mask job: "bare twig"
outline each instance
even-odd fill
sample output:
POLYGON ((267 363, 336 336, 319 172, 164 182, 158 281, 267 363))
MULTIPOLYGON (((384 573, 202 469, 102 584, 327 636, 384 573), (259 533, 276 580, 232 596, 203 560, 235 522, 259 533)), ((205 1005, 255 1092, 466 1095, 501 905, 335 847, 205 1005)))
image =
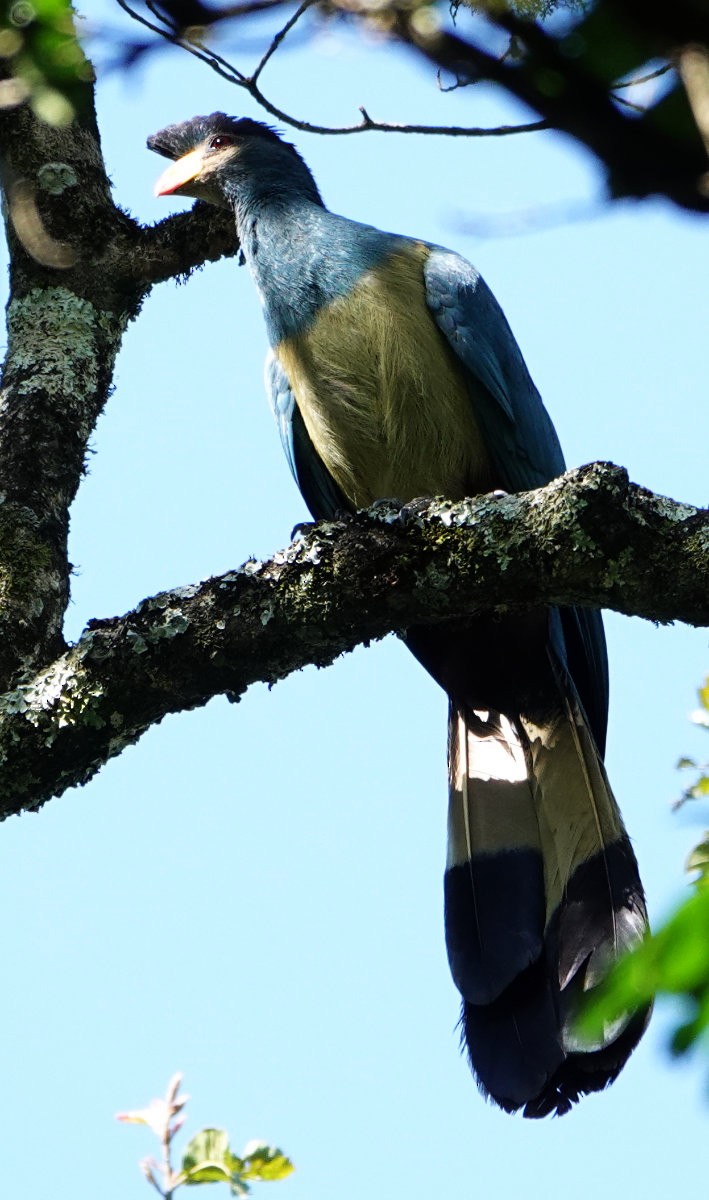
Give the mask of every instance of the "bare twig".
POLYGON ((202 61, 226 81, 242 88, 271 116, 289 127, 308 133, 336 136, 371 132, 468 137, 501 137, 543 130, 549 127, 549 122, 541 120, 513 125, 502 125, 494 127, 435 125, 391 122, 374 120, 362 107, 363 120, 349 125, 331 126, 310 122, 290 114, 273 103, 259 87, 258 79, 265 65, 293 26, 312 5, 315 0, 307 0, 274 38, 251 76, 247 76, 226 59, 209 48, 201 41, 192 37, 188 38, 172 29, 152 22, 134 9, 129 0, 116 0, 120 7, 133 19, 166 41, 183 49, 202 61))
POLYGON ((667 62, 656 69, 652 71, 630 79, 615 83, 612 90, 615 91, 640 85, 661 77, 673 69, 673 63, 667 62))
POLYGON ((219 20, 236 18, 236 19, 277 8, 283 7, 288 0, 247 0, 245 2, 226 7, 219 10, 219 20))
POLYGON ((265 53, 247 82, 254 86, 269 60, 281 44, 289 32, 296 24, 302 16, 313 4, 315 0, 304 0, 282 28, 273 38, 265 53))
POLYGON ((627 109, 636 113, 641 114, 647 111, 647 106, 636 103, 629 100, 625 97, 616 94, 612 92, 612 96, 616 103, 620 104, 627 109))
POLYGON ((662 77, 673 69, 673 63, 667 62, 654 70, 632 78, 614 83, 610 91, 615 102, 641 115, 647 111, 647 105, 633 102, 618 94, 621 90, 636 87, 662 77))

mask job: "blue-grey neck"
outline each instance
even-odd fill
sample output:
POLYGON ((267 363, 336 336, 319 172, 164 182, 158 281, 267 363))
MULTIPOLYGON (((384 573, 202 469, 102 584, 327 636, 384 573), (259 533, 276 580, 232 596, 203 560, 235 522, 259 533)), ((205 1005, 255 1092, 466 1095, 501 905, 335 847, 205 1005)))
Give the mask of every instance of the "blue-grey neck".
POLYGON ((302 160, 283 145, 269 142, 246 147, 223 176, 223 191, 234 211, 243 254, 259 291, 271 345, 305 331, 323 306, 350 291, 365 269, 371 269, 389 253, 396 238, 329 212, 324 206, 312 176, 302 160))

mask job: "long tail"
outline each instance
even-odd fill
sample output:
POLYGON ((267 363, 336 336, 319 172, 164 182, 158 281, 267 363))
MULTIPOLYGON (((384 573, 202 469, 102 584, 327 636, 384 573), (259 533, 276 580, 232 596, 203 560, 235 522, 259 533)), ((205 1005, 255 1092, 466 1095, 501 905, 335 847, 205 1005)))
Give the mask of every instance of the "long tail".
POLYGON ((597 1044, 581 1043, 572 1019, 580 995, 597 984, 615 957, 643 937, 647 922, 643 893, 633 851, 572 681, 548 654, 555 697, 531 715, 480 710, 451 700, 449 726, 450 795, 448 859, 445 880, 445 914, 448 954, 454 980, 463 998, 462 1031, 472 1068, 482 1090, 508 1112, 523 1108, 526 1117, 565 1113, 581 1095, 604 1088, 616 1077, 644 1030, 648 1013, 636 1015, 607 1028, 597 1044))

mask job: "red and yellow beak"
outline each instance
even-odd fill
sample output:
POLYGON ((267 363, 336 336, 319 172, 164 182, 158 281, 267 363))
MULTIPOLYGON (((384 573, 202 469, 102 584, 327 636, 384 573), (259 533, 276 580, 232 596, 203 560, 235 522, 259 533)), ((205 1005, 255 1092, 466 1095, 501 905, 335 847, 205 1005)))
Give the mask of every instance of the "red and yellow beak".
POLYGON ((163 173, 155 184, 154 193, 156 197, 164 196, 178 192, 183 187, 194 181, 200 173, 203 165, 203 154, 199 148, 188 153, 172 163, 163 173))

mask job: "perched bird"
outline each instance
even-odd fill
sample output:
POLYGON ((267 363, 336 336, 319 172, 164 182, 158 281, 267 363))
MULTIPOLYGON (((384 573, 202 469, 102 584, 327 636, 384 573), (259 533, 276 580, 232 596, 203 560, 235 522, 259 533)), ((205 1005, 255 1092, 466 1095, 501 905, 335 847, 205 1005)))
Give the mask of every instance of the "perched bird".
MULTIPOLYGON (((445 886, 445 928, 451 973, 463 999, 461 1027, 473 1072, 482 1091, 508 1112, 522 1109, 528 1118, 567 1112, 580 1095, 603 1088, 616 1077, 644 1030, 647 1012, 617 1021, 592 1043, 578 1035, 573 1018, 579 996, 598 983, 615 957, 643 937, 647 918, 636 861, 603 767, 608 694, 605 644, 600 614, 580 608, 541 608, 519 615, 409 629, 405 642, 449 696, 449 836, 445 886)), ((457 254, 432 244, 378 230, 326 210, 311 173, 296 150, 264 124, 217 113, 168 127, 148 139, 149 148, 174 160, 157 182, 156 195, 190 195, 233 210, 241 249, 262 303, 271 349, 267 362, 267 385, 290 468, 315 519, 366 506, 379 498, 462 497, 495 489, 518 491, 543 485, 565 469, 558 439, 502 311, 477 271, 457 254)))

